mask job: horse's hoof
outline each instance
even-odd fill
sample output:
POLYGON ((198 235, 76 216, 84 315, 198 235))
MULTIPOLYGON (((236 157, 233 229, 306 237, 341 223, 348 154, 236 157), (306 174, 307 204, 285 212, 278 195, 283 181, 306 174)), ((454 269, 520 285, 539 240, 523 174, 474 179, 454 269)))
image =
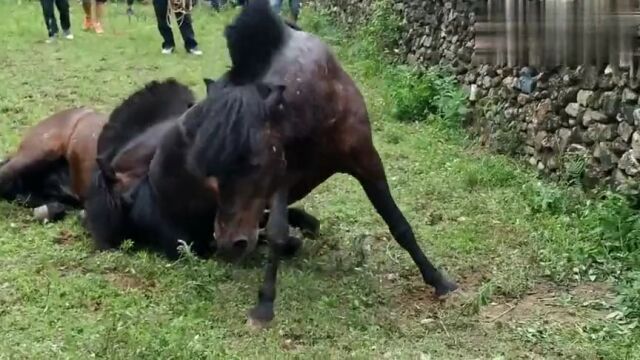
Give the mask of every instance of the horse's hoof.
POLYGON ((247 320, 247 326, 252 329, 258 331, 267 329, 271 327, 272 323, 271 321, 265 321, 257 319, 253 319, 250 315, 247 320))
POLYGON ((33 214, 34 218, 40 221, 48 220, 49 218, 49 212, 48 207, 47 205, 43 205, 41 206, 33 209, 33 214))
POLYGON ((247 324, 250 328, 258 330, 262 330, 271 327, 274 317, 273 309, 272 306, 264 305, 259 304, 251 310, 249 311, 248 316, 247 324))
POLYGON ((455 282, 447 280, 448 279, 443 279, 443 280, 440 285, 436 287, 435 292, 436 297, 442 300, 444 300, 449 295, 454 292, 459 288, 457 284, 455 282))

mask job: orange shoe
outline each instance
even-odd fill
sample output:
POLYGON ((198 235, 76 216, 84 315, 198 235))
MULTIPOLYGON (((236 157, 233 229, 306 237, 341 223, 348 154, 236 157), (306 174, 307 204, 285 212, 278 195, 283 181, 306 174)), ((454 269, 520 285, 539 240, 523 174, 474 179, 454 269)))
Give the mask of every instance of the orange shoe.
POLYGON ((85 32, 86 31, 93 29, 93 24, 90 18, 89 17, 85 17, 82 28, 85 32))
POLYGON ((104 32, 103 28, 102 27, 100 22, 96 22, 93 26, 94 30, 95 30, 96 34, 103 34, 104 32))

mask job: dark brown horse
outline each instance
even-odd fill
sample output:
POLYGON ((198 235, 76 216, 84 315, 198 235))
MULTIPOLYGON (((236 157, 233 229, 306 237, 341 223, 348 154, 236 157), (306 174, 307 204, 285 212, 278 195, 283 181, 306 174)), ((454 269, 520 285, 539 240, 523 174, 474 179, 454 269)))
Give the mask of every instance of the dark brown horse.
POLYGON ((270 246, 270 255, 263 285, 260 289, 258 303, 249 313, 250 322, 263 326, 273 319, 277 271, 282 249, 288 243, 287 206, 303 197, 335 173, 346 173, 358 180, 372 204, 387 224, 395 240, 410 254, 426 283, 434 287, 436 295, 442 296, 456 289, 456 284, 448 280, 432 265, 418 245, 411 227, 397 206, 390 192, 382 162, 373 144, 370 124, 366 106, 360 91, 326 45, 316 36, 285 26, 280 18, 273 13, 266 1, 256 0, 246 6, 225 32, 232 65, 230 71, 218 81, 208 86, 209 98, 221 96, 233 89, 261 83, 280 84, 284 91, 284 104, 266 122, 259 119, 226 120, 228 125, 247 129, 243 138, 255 139, 242 146, 221 142, 215 138, 213 129, 222 127, 215 122, 206 122, 196 135, 191 162, 194 168, 204 169, 204 176, 215 176, 220 195, 215 225, 215 236, 218 248, 224 252, 243 253, 252 250, 257 240, 255 234, 265 204, 271 209, 267 229, 270 246), (217 156, 222 152, 228 154, 226 163, 221 164, 217 156), (245 169, 224 177, 233 168, 245 169))
MULTIPOLYGON (((189 167, 188 162, 195 137, 204 124, 224 124, 213 130, 216 140, 207 145, 213 158, 227 159, 229 152, 224 145, 244 146, 242 141, 252 141, 245 137, 245 127, 226 126, 220 119, 253 118, 252 113, 263 117, 277 97, 267 86, 249 86, 208 98, 193 106, 195 99, 186 86, 173 82, 164 82, 145 87, 127 99, 113 112, 98 141, 97 168, 91 183, 85 205, 87 226, 97 247, 101 249, 117 248, 125 239, 132 239, 136 246, 161 251, 172 260, 178 258, 180 241, 190 245, 197 255, 207 258, 214 251, 213 227, 220 195, 217 186, 217 179, 213 176, 204 176, 204 170, 189 167)), ((317 232, 318 221, 301 210, 293 209, 290 214, 291 224, 313 234, 317 232)), ((289 238, 290 254, 300 245, 299 239, 289 238)), ((236 169, 226 168, 225 174, 214 175, 221 178, 235 174, 236 169)), ((240 120, 236 124, 243 125, 240 120)))
POLYGON ((30 207, 43 207, 46 213, 44 217, 55 220, 63 216, 66 209, 81 206, 87 192, 95 162, 97 139, 107 119, 105 115, 88 108, 81 107, 61 111, 43 120, 28 131, 14 154, 0 166, 0 198, 16 201, 30 207))

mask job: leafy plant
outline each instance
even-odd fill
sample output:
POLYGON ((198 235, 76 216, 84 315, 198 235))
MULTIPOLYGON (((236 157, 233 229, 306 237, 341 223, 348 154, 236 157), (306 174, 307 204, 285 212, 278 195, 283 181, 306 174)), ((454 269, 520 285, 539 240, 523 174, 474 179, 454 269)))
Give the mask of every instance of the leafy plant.
POLYGON ((387 73, 387 83, 389 88, 390 96, 394 103, 393 114, 394 118, 400 121, 419 121, 435 117, 444 124, 455 127, 459 126, 467 110, 466 97, 456 82, 454 78, 438 68, 433 68, 423 72, 416 71, 404 66, 399 66, 387 73))

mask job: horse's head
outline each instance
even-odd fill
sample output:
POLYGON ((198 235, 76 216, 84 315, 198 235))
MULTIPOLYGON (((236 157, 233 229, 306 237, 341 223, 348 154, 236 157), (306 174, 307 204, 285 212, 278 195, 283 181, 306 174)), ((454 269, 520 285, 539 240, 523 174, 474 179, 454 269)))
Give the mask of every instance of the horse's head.
POLYGON ((99 250, 104 250, 118 247, 125 239, 125 235, 127 232, 126 225, 127 201, 123 195, 124 185, 122 181, 108 162, 101 158, 96 158, 96 169, 93 174, 92 182, 89 186, 84 204, 87 226, 99 250))
POLYGON ((258 239, 259 224, 268 200, 281 180, 286 168, 286 164, 277 129, 279 113, 282 109, 284 87, 260 83, 240 86, 225 85, 220 83, 210 83, 208 87, 208 97, 194 108, 186 115, 185 125, 188 129, 190 124, 206 118, 199 127, 189 161, 194 170, 209 179, 209 183, 217 194, 218 206, 215 221, 215 236, 218 252, 227 259, 236 259, 255 249, 258 239))

